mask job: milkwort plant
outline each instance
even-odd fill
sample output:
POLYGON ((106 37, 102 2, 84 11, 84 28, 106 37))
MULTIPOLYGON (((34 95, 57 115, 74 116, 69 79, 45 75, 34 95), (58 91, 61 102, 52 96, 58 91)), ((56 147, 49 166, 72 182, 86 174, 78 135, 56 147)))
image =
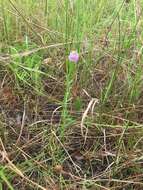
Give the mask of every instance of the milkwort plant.
POLYGON ((66 88, 63 104, 62 120, 63 124, 62 122, 61 133, 61 137, 63 137, 65 130, 66 126, 68 125, 70 121, 70 117, 68 111, 68 104, 70 100, 71 95, 71 91, 74 81, 76 78, 77 69, 77 65, 79 60, 79 53, 76 51, 71 51, 68 57, 68 60, 66 62, 66 88))

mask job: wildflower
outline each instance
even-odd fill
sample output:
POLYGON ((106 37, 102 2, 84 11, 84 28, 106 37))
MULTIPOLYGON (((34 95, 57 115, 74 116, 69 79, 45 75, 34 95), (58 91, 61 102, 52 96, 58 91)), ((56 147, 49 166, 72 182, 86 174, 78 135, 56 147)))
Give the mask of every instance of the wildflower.
POLYGON ((68 55, 69 61, 77 63, 79 59, 79 55, 77 51, 72 51, 71 53, 70 51, 69 57, 68 55))

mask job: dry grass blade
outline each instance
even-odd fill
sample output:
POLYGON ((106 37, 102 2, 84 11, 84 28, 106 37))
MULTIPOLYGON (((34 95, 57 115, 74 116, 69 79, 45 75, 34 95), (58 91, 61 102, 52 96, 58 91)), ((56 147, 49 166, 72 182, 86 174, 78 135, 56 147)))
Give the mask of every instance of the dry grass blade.
POLYGON ((24 129, 25 121, 26 110, 25 109, 25 104, 24 107, 22 120, 20 132, 18 138, 16 142, 16 144, 18 144, 22 135, 23 129, 24 129))
POLYGON ((134 184, 143 186, 143 183, 141 182, 136 181, 126 180, 115 179, 111 178, 112 179, 96 179, 95 182, 104 182, 108 181, 113 182, 123 183, 130 184, 134 184))
POLYGON ((87 131, 88 129, 84 126, 84 122, 91 107, 92 111, 93 114, 93 110, 96 103, 98 103, 98 100, 93 98, 92 98, 87 107, 85 111, 82 116, 81 125, 81 133, 83 137, 85 137, 86 140, 86 136, 85 135, 86 133, 87 136, 87 131), (83 129, 84 131, 84 127, 86 130, 85 134, 84 133, 83 129))

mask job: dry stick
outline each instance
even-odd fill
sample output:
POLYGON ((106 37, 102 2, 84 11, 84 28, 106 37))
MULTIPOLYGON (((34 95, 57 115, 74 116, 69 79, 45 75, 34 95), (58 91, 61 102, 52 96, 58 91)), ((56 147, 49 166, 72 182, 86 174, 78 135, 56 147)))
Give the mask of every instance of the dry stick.
POLYGON ((103 129, 104 139, 104 150, 106 154, 106 159, 109 166, 110 161, 109 163, 108 154, 107 147, 106 138, 107 138, 105 129, 103 129))
POLYGON ((110 179, 97 179, 92 181, 99 182, 105 182, 110 180, 110 182, 124 183, 129 184, 133 184, 142 185, 143 187, 143 183, 138 181, 126 180, 121 180, 112 178, 110 179))
MULTIPOLYGON (((81 133, 84 138, 84 134, 83 129, 85 128, 84 123, 85 119, 87 116, 88 112, 92 105, 94 101, 94 99, 91 99, 91 100, 88 105, 84 113, 83 114, 81 122, 81 133)), ((87 128, 86 129, 87 131, 87 128)), ((86 131, 86 133, 87 133, 87 132, 86 131)))
POLYGON ((20 132, 18 138, 16 142, 16 146, 18 144, 22 135, 25 123, 25 117, 26 111, 25 110, 25 106, 24 104, 24 108, 22 120, 20 132))
POLYGON ((0 143, 2 147, 3 151, 1 154, 2 154, 5 159, 8 163, 8 165, 7 166, 15 173, 30 183, 35 186, 42 190, 50 190, 48 189, 43 187, 35 182, 31 180, 20 171, 12 162, 9 158, 8 159, 7 153, 5 149, 4 145, 1 138, 0 139, 0 143))

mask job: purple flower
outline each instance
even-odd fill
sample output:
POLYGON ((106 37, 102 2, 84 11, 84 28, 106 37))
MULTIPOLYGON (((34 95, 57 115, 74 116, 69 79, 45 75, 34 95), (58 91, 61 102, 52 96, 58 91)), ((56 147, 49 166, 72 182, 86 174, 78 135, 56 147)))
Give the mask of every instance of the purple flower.
POLYGON ((79 55, 77 51, 72 51, 71 53, 70 51, 69 57, 68 55, 69 61, 77 63, 79 59, 79 55))

